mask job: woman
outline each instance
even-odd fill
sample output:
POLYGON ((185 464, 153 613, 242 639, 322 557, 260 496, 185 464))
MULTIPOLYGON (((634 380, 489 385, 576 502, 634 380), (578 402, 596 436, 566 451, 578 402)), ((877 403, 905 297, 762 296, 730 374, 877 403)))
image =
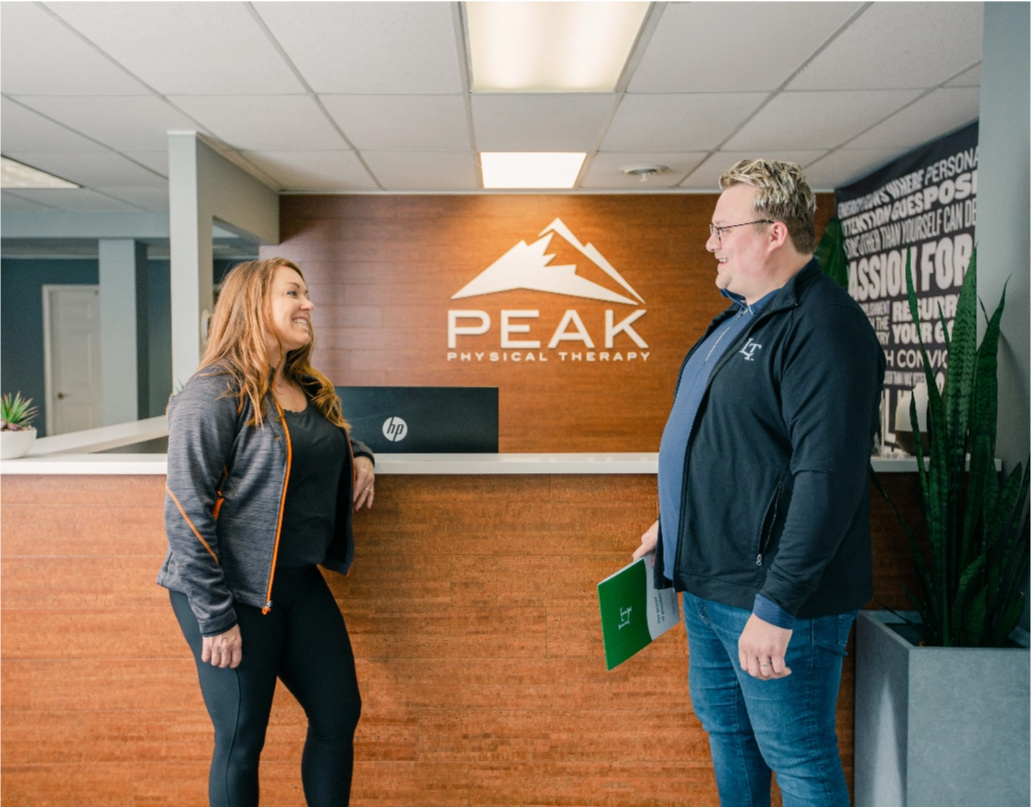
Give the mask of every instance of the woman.
POLYGON ((346 575, 353 557, 352 510, 373 505, 373 453, 349 437, 332 384, 309 364, 312 347, 311 304, 300 268, 287 260, 275 258, 239 264, 226 277, 210 324, 209 345, 198 371, 170 401, 165 522, 169 548, 157 582, 169 589, 173 610, 195 657, 203 696, 216 732, 209 782, 209 797, 212 807, 251 807, 258 804, 258 765, 278 676, 299 701, 310 721, 302 761, 303 788, 309 807, 348 805, 353 763, 353 736, 361 709, 352 650, 342 616, 316 564, 346 575))

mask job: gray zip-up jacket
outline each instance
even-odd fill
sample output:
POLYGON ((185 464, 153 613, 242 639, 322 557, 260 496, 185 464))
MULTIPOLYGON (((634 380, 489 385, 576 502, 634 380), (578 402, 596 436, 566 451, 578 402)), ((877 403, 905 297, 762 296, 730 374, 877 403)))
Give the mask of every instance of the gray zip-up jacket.
MULTIPOLYGON (((292 457, 290 437, 282 412, 272 395, 267 398, 265 419, 261 427, 247 425, 254 409, 246 398, 238 410, 240 401, 229 375, 200 371, 189 380, 182 391, 172 397, 167 412, 169 436, 164 524, 170 546, 156 582, 168 589, 186 594, 203 635, 218 635, 236 624, 234 601, 268 610, 272 607, 271 594, 284 505, 292 457)), ((342 574, 348 573, 354 554, 352 527, 353 493, 353 454, 373 457, 367 446, 347 439, 352 452, 339 481, 334 535, 322 566, 342 574)))

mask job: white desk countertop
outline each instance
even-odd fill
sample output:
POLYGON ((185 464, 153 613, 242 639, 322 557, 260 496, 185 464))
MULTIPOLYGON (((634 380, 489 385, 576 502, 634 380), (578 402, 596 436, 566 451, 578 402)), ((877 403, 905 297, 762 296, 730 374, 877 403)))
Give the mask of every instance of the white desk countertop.
MULTIPOLYGON (((0 474, 43 475, 164 475, 166 471, 166 455, 133 453, 91 453, 165 437, 167 430, 164 416, 70 434, 39 438, 27 456, 21 459, 0 461, 0 474)), ((381 454, 376 457, 377 474, 411 475, 610 474, 657 474, 658 453, 546 453, 458 454, 381 454)), ((916 472, 916 460, 912 457, 873 457, 873 469, 880 473, 916 472)))

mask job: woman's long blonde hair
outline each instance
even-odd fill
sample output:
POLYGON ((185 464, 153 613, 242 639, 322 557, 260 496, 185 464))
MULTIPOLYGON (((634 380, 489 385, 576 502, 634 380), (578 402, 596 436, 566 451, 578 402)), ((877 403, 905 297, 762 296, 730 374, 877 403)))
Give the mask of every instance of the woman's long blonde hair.
MULTIPOLYGON (((268 346, 272 342, 279 343, 282 356, 282 343, 272 323, 270 289, 276 267, 283 266, 294 270, 303 278, 303 274, 297 265, 287 259, 276 257, 237 264, 225 277, 209 326, 208 345, 199 368, 206 373, 224 373, 232 378, 240 410, 245 400, 250 400, 254 414, 249 425, 260 426, 266 415, 266 398, 270 388, 273 368, 268 346)), ((283 375, 300 385, 311 397, 312 404, 334 425, 347 428, 334 387, 328 379, 311 366, 310 360, 314 339, 314 333, 304 347, 286 352, 283 375)))

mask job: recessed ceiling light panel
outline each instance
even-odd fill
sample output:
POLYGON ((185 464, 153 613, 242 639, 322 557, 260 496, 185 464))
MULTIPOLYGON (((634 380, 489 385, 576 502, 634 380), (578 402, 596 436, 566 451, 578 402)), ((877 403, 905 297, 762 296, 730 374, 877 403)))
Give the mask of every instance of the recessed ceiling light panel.
POLYGON ((612 92, 617 84, 651 4, 647 2, 510 2, 466 2, 473 90, 512 92, 612 92))
POLYGON ((0 157, 0 187, 7 189, 72 189, 82 187, 77 184, 60 178, 6 157, 0 157))
POLYGON ((585 158, 586 153, 499 152, 485 152, 480 154, 484 188, 503 189, 568 189, 574 187, 585 158))

